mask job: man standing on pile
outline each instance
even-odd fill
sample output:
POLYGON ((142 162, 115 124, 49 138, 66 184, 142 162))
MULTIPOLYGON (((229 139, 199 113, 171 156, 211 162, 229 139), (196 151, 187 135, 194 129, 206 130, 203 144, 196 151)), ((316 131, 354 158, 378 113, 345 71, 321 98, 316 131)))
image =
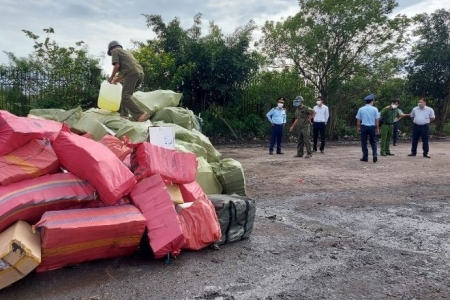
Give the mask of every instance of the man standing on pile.
POLYGON ((323 104, 323 100, 320 95, 316 100, 316 105, 313 109, 315 113, 313 124, 313 151, 317 153, 317 145, 319 132, 321 137, 320 148, 320 153, 324 153, 326 125, 329 117, 329 111, 327 105, 323 104))
POLYGON ((310 138, 310 126, 315 115, 315 113, 313 109, 303 104, 304 100, 301 96, 297 96, 292 104, 296 107, 295 114, 295 118, 294 122, 290 128, 290 132, 292 132, 297 124, 298 126, 298 137, 297 154, 293 157, 303 157, 304 146, 306 146, 307 155, 304 157, 308 159, 312 157, 311 145, 310 138))
POLYGON ((361 107, 358 111, 356 116, 357 122, 357 132, 360 132, 361 136, 361 146, 363 155, 360 161, 367 162, 368 160, 368 155, 367 138, 369 135, 369 138, 372 149, 373 162, 375 163, 378 161, 377 156, 377 145, 376 136, 379 132, 379 113, 377 108, 373 106, 373 102, 375 97, 372 93, 364 98, 365 106, 361 107))

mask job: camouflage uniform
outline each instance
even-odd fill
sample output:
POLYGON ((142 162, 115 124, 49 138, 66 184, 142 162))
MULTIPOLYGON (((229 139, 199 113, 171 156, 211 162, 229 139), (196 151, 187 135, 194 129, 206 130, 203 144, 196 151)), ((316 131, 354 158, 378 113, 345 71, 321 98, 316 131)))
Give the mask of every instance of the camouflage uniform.
POLYGON ((307 155, 312 155, 311 145, 310 138, 310 123, 308 119, 312 113, 314 113, 313 109, 307 106, 296 108, 295 113, 295 119, 297 119, 298 135, 297 156, 303 156, 304 146, 306 146, 307 155))

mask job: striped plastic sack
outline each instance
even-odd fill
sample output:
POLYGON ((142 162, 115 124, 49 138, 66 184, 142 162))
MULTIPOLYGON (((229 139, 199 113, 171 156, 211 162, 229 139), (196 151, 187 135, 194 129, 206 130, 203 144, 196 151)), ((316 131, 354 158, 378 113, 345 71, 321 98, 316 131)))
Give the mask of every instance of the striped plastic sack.
POLYGON ((122 205, 97 208, 77 209, 48 212, 44 214, 39 222, 32 227, 40 231, 42 244, 41 263, 35 271, 39 272, 54 270, 66 266, 94 260, 130 255, 137 249, 145 229, 146 220, 139 210, 134 205, 122 205))

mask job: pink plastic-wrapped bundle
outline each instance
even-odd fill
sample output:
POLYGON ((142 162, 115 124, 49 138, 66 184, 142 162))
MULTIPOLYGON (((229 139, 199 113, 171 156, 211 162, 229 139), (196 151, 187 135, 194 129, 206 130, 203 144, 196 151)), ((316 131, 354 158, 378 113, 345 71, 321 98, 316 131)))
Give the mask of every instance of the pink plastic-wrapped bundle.
POLYGON ((155 258, 162 258, 169 254, 176 256, 180 253, 181 248, 185 245, 185 241, 178 216, 169 194, 167 193, 165 184, 160 175, 154 175, 139 182, 130 194, 131 201, 138 207, 145 217, 147 221, 146 225, 151 248, 153 250, 155 258))
POLYGON ((131 255, 137 249, 145 229, 146 220, 139 210, 134 205, 122 205, 96 208, 76 209, 48 212, 44 214, 39 222, 32 227, 40 231, 42 244, 42 261, 35 271, 40 272, 53 270, 66 266, 92 260, 131 255))

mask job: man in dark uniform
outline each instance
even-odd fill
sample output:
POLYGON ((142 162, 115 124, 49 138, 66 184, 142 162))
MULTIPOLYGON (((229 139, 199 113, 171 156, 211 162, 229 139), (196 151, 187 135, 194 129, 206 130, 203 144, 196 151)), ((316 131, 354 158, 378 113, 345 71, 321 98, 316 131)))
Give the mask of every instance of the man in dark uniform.
POLYGON ((369 135, 370 143, 372 148, 373 162, 375 163, 378 161, 377 156, 377 145, 376 136, 379 132, 379 113, 377 108, 373 107, 373 102, 375 97, 372 93, 364 98, 366 104, 358 110, 356 117, 357 121, 357 132, 361 132, 361 146, 363 154, 362 158, 360 160, 364 162, 368 162, 368 155, 367 138, 369 135))
POLYGON ((290 132, 292 132, 297 124, 298 126, 298 136, 297 155, 294 157, 303 157, 304 146, 306 146, 307 156, 306 154, 305 158, 312 158, 312 153, 310 137, 310 126, 312 123, 312 119, 314 118, 315 112, 313 109, 303 104, 303 99, 301 96, 297 96, 294 101, 294 107, 297 107, 295 111, 295 118, 294 122, 290 128, 290 132))

